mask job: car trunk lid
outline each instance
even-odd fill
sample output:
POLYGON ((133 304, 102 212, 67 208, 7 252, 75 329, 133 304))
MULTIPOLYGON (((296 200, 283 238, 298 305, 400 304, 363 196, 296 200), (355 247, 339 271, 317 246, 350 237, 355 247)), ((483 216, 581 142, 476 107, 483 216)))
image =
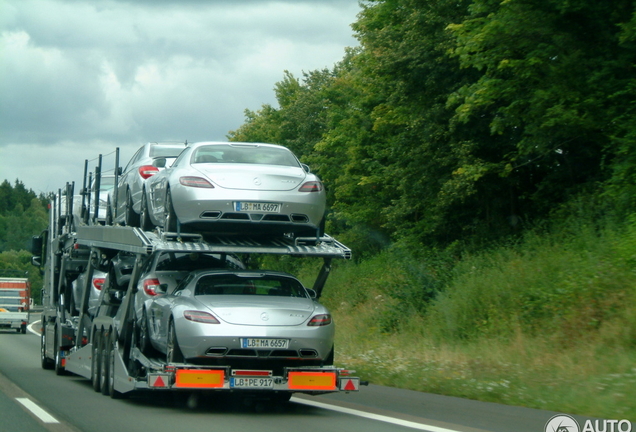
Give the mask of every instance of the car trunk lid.
POLYGON ((305 179, 306 175, 305 171, 299 167, 276 166, 266 165, 204 163, 196 165, 196 169, 210 179, 214 184, 227 189, 233 189, 263 191, 283 191, 292 190, 299 187, 305 179))
POLYGON ((222 320, 230 324, 241 325, 278 326, 301 325, 311 317, 315 308, 313 301, 300 298, 252 296, 214 295, 197 296, 198 300, 207 306, 209 310, 222 320))

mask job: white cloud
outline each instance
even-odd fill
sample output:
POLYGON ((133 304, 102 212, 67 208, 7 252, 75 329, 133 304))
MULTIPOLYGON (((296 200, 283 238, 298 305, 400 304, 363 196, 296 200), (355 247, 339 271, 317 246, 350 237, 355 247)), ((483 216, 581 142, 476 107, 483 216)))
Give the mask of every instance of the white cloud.
POLYGON ((81 176, 83 161, 111 151, 118 145, 131 153, 145 141, 224 139, 226 134, 242 124, 244 108, 257 109, 264 103, 275 103, 273 88, 287 69, 298 77, 304 71, 331 67, 344 56, 344 48, 356 44, 350 26, 355 20, 359 7, 356 0, 310 1, 156 1, 94 0, 90 2, 66 0, 0 0, 0 181, 20 179, 29 188, 40 191, 54 190, 62 186, 73 169, 81 176))

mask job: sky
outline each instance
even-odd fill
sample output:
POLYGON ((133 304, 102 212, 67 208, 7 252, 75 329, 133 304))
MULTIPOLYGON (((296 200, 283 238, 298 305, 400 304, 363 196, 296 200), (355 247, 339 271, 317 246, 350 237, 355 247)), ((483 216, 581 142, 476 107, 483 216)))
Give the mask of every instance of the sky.
POLYGON ((226 141, 228 132, 244 124, 244 109, 256 111, 264 104, 277 105, 273 86, 283 79, 285 69, 301 80, 303 72, 332 67, 344 57, 346 47, 358 46, 351 27, 361 9, 357 0, 0 0, 0 182, 6 179, 13 184, 17 179, 37 193, 56 191, 69 182, 81 183, 86 159, 92 170, 102 153, 105 171, 114 166, 114 149, 120 147, 120 165, 124 165, 145 142, 180 141, 226 141))

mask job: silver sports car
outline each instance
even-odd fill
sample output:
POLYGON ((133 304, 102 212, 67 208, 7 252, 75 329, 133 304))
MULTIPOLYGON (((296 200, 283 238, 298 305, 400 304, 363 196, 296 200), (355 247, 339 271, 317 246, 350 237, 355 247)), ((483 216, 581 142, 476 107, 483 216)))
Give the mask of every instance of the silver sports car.
POLYGON ((142 202, 141 214, 142 220, 148 215, 151 223, 173 232, 180 228, 177 224, 201 231, 232 233, 267 234, 293 233, 297 236, 315 236, 324 234, 324 219, 326 196, 322 182, 285 147, 271 144, 214 142, 202 142, 188 146, 171 166, 156 174, 147 181, 148 193, 146 203, 142 202))
POLYGON ((191 272, 171 293, 155 298, 149 307, 148 320, 149 335, 153 347, 165 355, 169 362, 181 362, 230 365, 234 367, 251 367, 268 365, 273 368, 287 366, 333 364, 334 323, 328 310, 314 299, 314 293, 306 288, 294 277, 286 273, 267 271, 223 270, 203 270, 191 272))

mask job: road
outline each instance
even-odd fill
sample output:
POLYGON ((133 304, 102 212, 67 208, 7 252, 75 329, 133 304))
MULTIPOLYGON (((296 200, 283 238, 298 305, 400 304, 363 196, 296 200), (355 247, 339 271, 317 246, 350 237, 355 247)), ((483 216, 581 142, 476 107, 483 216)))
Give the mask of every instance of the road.
MULTIPOLYGON (((76 375, 57 376, 51 371, 41 369, 39 358, 39 336, 31 331, 25 335, 9 332, 0 332, 0 432, 107 432, 116 431, 137 432, 213 431, 252 432, 318 431, 377 432, 393 431, 468 432, 540 432, 545 430, 546 422, 557 413, 442 396, 372 385, 362 388, 359 393, 326 395, 318 397, 304 396, 293 397, 290 403, 278 406, 266 404, 247 405, 229 398, 227 394, 200 399, 194 408, 185 395, 178 397, 166 392, 152 392, 136 395, 120 400, 111 399, 93 391, 89 381, 76 375)), ((577 416, 581 426, 586 419, 577 416)))

